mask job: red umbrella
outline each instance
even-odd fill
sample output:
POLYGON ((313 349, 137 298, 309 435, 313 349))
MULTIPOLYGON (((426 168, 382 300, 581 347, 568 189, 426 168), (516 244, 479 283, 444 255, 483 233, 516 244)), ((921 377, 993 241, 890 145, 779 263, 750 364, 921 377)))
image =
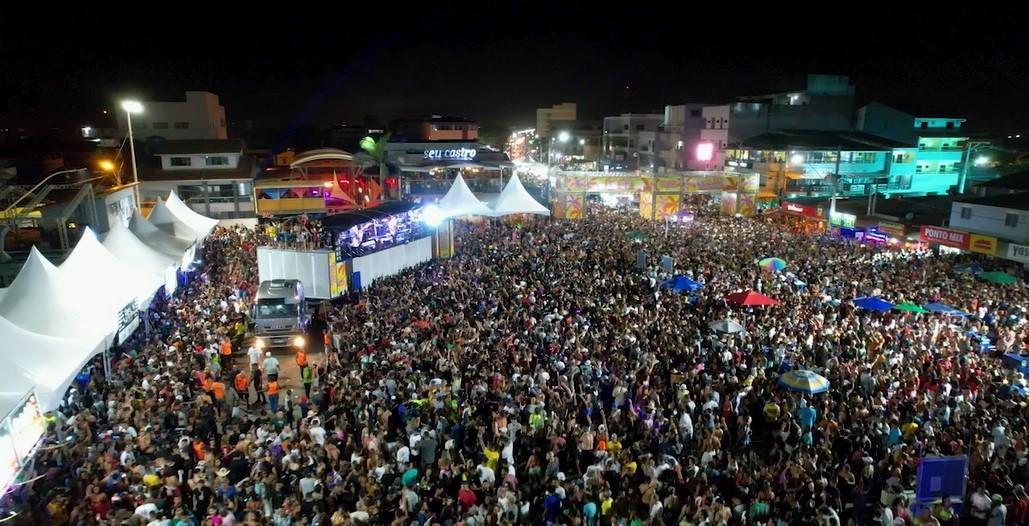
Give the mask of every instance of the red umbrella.
POLYGON ((736 293, 725 296, 724 300, 728 302, 747 306, 770 305, 776 305, 780 302, 752 290, 749 291, 736 293))

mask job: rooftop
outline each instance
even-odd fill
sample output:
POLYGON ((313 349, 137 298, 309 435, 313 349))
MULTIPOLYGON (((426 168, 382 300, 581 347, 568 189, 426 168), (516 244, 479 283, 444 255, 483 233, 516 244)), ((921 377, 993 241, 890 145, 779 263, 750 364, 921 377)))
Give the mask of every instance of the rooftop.
POLYGON ((967 199, 968 198, 962 198, 957 201, 962 203, 1020 210, 1029 210, 1029 192, 1019 192, 1021 193, 1008 194, 967 199))
POLYGON ((915 147, 914 145, 888 139, 864 132, 848 131, 793 130, 781 130, 752 137, 732 146, 750 150, 756 149, 765 150, 832 150, 839 149, 843 151, 889 151, 895 148, 915 147))

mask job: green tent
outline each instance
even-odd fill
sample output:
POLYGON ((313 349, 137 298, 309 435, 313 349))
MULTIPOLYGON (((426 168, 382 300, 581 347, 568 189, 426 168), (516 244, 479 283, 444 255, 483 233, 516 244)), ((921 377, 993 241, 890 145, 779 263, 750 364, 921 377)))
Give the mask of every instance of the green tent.
POLYGON ((894 309, 907 312, 920 313, 928 313, 929 311, 925 309, 918 305, 911 302, 903 302, 898 304, 893 307, 894 309))
POLYGON ((641 241, 646 239, 646 235, 642 232, 638 230, 634 230, 626 233, 625 236, 626 238, 635 241, 641 241))

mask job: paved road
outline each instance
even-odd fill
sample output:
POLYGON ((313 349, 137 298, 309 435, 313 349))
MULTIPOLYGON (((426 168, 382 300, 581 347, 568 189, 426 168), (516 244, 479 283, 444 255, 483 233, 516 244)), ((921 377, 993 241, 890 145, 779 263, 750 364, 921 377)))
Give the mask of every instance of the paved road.
MULTIPOLYGON (((279 380, 280 392, 284 395, 289 388, 294 391, 294 400, 303 394, 303 385, 301 379, 300 370, 295 360, 295 351, 293 347, 272 348, 273 356, 279 360, 279 380)), ((307 362, 313 365, 322 363, 324 356, 321 334, 307 334, 307 362)), ((254 339, 252 335, 246 339, 241 352, 234 355, 233 361, 235 367, 247 366, 246 350, 252 343, 254 339)), ((250 386, 251 400, 256 399, 256 394, 250 386)), ((231 377, 227 380, 231 382, 231 377)))

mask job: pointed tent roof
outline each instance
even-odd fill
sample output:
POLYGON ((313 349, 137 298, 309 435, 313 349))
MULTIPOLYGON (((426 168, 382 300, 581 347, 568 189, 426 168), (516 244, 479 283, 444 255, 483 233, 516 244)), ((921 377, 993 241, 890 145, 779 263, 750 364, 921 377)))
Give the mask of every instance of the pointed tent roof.
POLYGON ((207 217, 195 211, 180 199, 174 190, 170 192, 165 204, 166 208, 170 211, 184 223, 188 225, 192 230, 198 233, 203 237, 209 234, 214 228, 218 224, 218 220, 207 217))
POLYGON ((517 175, 512 175, 506 186, 496 200, 493 207, 493 216, 501 216, 513 214, 531 214, 550 215, 550 210, 545 206, 537 202, 525 189, 521 183, 517 175))
POLYGON ((25 264, 0 301, 0 315, 16 325, 26 330, 46 335, 79 339, 89 339, 104 331, 112 331, 113 327, 97 327, 79 314, 76 303, 72 301, 74 286, 61 274, 60 270, 33 247, 25 264))
POLYGON ((60 270, 76 287, 76 297, 96 298, 99 303, 104 303, 111 311, 114 316, 132 300, 148 298, 163 284, 163 280, 119 259, 101 244, 91 229, 87 228, 73 251, 60 266, 60 270))
POLYGON ((437 205, 442 213, 447 217, 453 217, 465 215, 483 215, 490 216, 493 212, 490 208, 477 198, 467 185, 462 176, 459 173, 445 196, 438 201, 437 205))
POLYGON ((75 376, 92 357, 103 349, 101 341, 93 343, 44 335, 26 330, 16 325, 6 318, 0 317, 0 341, 4 342, 4 348, 17 352, 0 352, 0 381, 4 385, 0 394, 4 399, 20 397, 34 387, 42 410, 47 411, 56 409, 75 376))
POLYGON ((142 270, 158 279, 163 283, 165 272, 169 267, 175 264, 177 260, 153 249, 139 239, 136 235, 120 222, 115 222, 110 230, 106 235, 102 243, 115 257, 128 265, 142 270))
POLYGON ((129 228, 141 242, 178 262, 192 242, 177 237, 159 228, 135 211, 130 221, 129 228))
POLYGON ((159 198, 147 219, 150 223, 158 229, 178 239, 191 243, 201 237, 200 233, 196 231, 183 221, 176 216, 165 204, 163 200, 159 198))

